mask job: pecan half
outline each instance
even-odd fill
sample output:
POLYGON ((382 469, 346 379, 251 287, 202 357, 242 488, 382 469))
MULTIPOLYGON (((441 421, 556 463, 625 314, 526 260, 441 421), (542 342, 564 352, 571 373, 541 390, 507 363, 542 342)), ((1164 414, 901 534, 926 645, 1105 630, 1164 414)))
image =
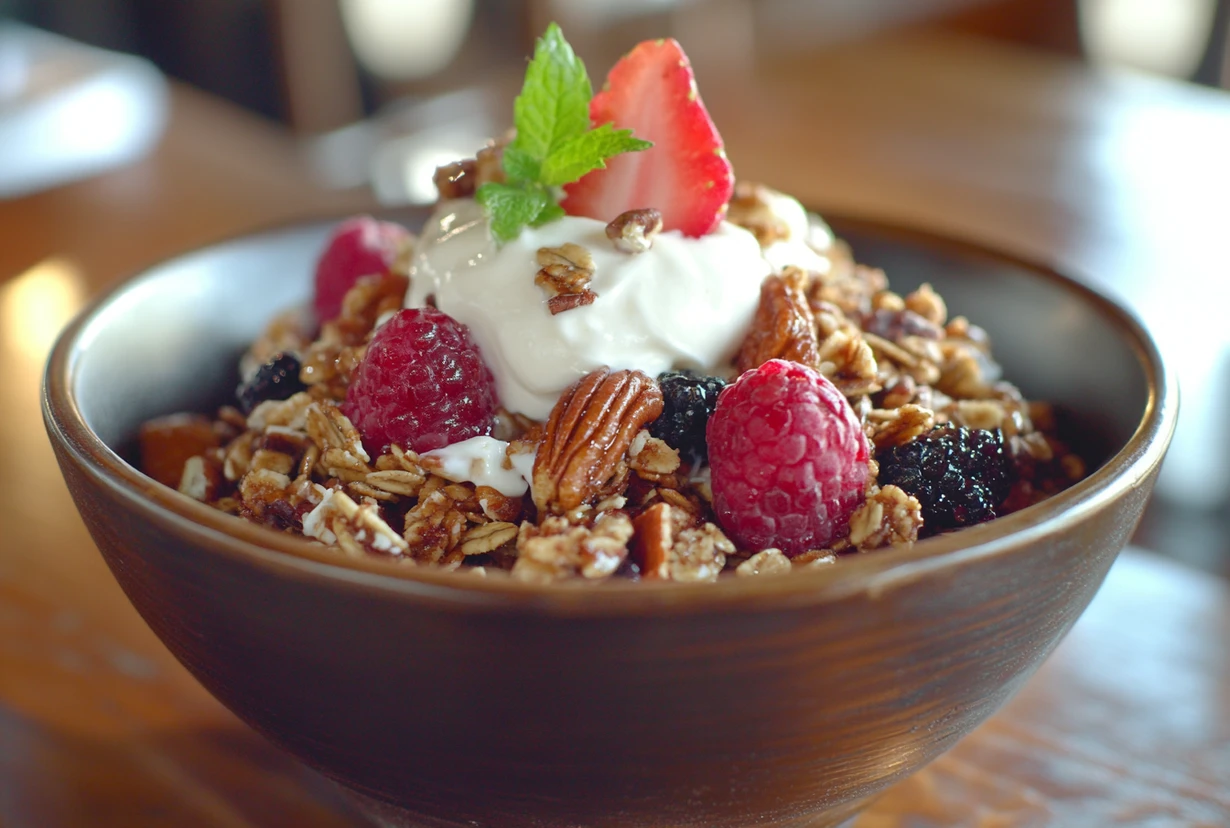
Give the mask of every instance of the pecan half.
POLYGON ((739 373, 754 369, 768 361, 777 358, 801 363, 817 369, 821 363, 813 315, 803 288, 804 272, 790 266, 780 275, 769 276, 762 285, 760 299, 751 329, 744 340, 736 359, 736 366, 739 373))
POLYGON ((606 491, 608 484, 620 476, 624 455, 640 429, 660 415, 663 409, 663 398, 657 383, 640 371, 625 370, 612 372, 609 368, 601 368, 585 376, 564 393, 554 407, 546 424, 544 438, 534 461, 532 492, 534 502, 541 514, 563 514, 610 492, 606 491))

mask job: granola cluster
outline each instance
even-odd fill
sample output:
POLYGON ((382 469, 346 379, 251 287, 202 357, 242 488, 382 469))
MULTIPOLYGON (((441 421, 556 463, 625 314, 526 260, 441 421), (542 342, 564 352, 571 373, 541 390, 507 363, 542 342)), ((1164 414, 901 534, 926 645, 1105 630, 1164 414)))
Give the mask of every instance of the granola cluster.
MULTIPOLYGON (((246 413, 228 404, 213 416, 175 415, 146 423, 141 435, 142 464, 149 474, 183 493, 227 513, 334 547, 341 554, 487 572, 506 569, 515 578, 533 582, 620 577, 711 582, 724 573, 750 577, 831 564, 842 555, 913 542, 928 533, 919 500, 896 485, 879 485, 873 459, 865 495, 845 534, 829 547, 789 557, 777 549, 738 549, 717 524, 706 468, 649 432, 664 408, 657 380, 636 370, 595 370, 566 391, 544 422, 501 410, 493 436, 508 442, 505 469, 533 466, 527 494, 518 498, 458 478, 433 457, 396 445, 373 458, 340 407, 352 375, 381 319, 400 308, 409 282, 402 266, 360 280, 345 297, 341 314, 314 332, 298 312, 277 317, 244 357, 240 369, 247 376, 276 354, 293 353, 299 358, 301 390, 287 398, 262 401, 246 413)), ((1012 474, 1011 490, 999 515, 1033 504, 1084 477, 1085 463, 1058 438, 1055 414, 1047 404, 1027 401, 1016 387, 1001 378, 986 332, 959 316, 950 318, 944 300, 927 285, 903 296, 891 291, 883 271, 858 264, 839 241, 816 251, 830 262, 826 273, 788 267, 764 280, 754 321, 730 367, 732 376, 777 358, 804 364, 825 375, 848 400, 875 455, 912 442, 945 424, 999 433, 1012 474)), ((555 314, 592 302, 593 259, 581 245, 568 244, 538 251, 538 272, 528 272, 555 314)), ((727 217, 751 230, 765 247, 782 238, 783 222, 773 214, 770 190, 740 185, 727 217)), ((655 210, 622 214, 606 228, 612 245, 631 256, 648 249, 662 224, 655 210)), ((476 181, 489 180, 501 145, 492 145, 474 162, 442 168, 438 183, 446 194, 470 193, 476 181)))

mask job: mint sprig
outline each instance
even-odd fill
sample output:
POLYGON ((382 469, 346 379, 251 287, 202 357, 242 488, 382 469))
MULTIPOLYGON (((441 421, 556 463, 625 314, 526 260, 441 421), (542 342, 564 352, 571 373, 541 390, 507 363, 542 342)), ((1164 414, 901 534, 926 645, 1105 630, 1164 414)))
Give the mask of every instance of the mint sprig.
POLYGON ((564 215, 559 203, 559 187, 578 180, 592 170, 606 168, 605 160, 621 153, 648 149, 653 143, 635 138, 629 129, 616 129, 609 122, 591 130, 589 112, 592 88, 583 63, 575 54, 556 23, 551 23, 536 45, 521 92, 514 104, 515 139, 503 149, 504 183, 484 183, 475 194, 488 216, 493 236, 502 243, 515 238, 525 226, 538 226, 564 215))

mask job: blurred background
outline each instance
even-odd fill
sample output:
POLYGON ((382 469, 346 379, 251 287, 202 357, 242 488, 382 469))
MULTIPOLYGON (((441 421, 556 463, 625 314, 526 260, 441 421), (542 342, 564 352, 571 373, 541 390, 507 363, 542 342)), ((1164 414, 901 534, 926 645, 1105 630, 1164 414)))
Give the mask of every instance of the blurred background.
POLYGON ((1230 395, 1230 329, 1219 316, 1230 268, 1187 241, 1224 234, 1230 146, 1224 120, 1202 120, 1203 109, 1223 107, 1230 76, 1230 0, 409 0, 0 0, 0 209, 0 316, 11 348, 42 355, 60 325, 98 287, 184 246, 299 213, 431 201, 434 166, 473 152, 487 136, 503 132, 533 38, 556 19, 597 79, 632 42, 671 33, 685 43, 737 168, 792 190, 791 159, 765 147, 809 147, 772 108, 808 108, 818 150, 832 157, 796 189, 813 206, 919 223, 1052 261, 1122 296, 1147 319, 1183 382, 1184 415, 1159 491, 1137 541, 1226 573, 1230 564, 1230 439, 1221 423, 1230 395), (130 205, 147 241, 135 255, 131 239, 92 218, 130 205), (45 236, 37 256, 11 241, 45 236), (224 174, 206 173, 191 153, 205 153, 224 174), (983 82, 983 60, 1008 78, 983 82), (250 193, 227 182, 226 174, 248 181, 250 193))

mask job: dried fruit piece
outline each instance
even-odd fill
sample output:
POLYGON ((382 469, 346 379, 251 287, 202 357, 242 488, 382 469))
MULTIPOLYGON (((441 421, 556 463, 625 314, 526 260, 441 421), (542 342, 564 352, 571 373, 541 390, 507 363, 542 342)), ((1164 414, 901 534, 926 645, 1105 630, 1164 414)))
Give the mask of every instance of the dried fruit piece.
POLYGON ((576 182, 565 186, 567 196, 561 205, 569 214, 609 221, 627 211, 652 207, 660 212, 665 230, 679 230, 686 236, 700 237, 714 230, 724 216, 733 188, 734 176, 720 136, 698 94, 691 66, 680 45, 672 38, 639 43, 613 67, 602 90, 590 100, 590 119, 595 126, 613 122, 617 128, 630 128, 637 137, 653 142, 652 148, 607 159, 605 169, 594 170, 576 182))
POLYGON ((240 409, 246 414, 250 413, 258 404, 267 400, 284 400, 301 391, 306 390, 306 386, 300 380, 301 361, 292 354, 278 353, 260 367, 252 377, 237 388, 236 395, 240 409))
POLYGON ((662 410, 662 395, 656 383, 642 372, 630 370, 617 371, 601 368, 583 377, 563 394, 552 410, 545 428, 545 435, 534 462, 531 488, 535 504, 541 513, 562 514, 588 503, 607 492, 608 486, 620 471, 625 454, 641 427, 658 417, 662 410))
POLYGON ((412 236, 406 229, 394 223, 378 221, 369 216, 360 216, 345 221, 334 230, 316 266, 314 305, 319 320, 323 322, 334 318, 341 312, 343 298, 360 277, 383 273, 390 268, 412 236))
POLYGON ((723 529, 744 549, 778 548, 790 556, 827 546, 847 533, 851 514, 862 501, 868 473, 869 450, 859 422, 845 397, 823 375, 803 365, 772 359, 755 370, 744 374, 721 394, 707 431, 715 513, 723 529))
POLYGON ((364 444, 372 458, 381 455, 394 443, 421 453, 472 437, 490 434, 497 405, 494 379, 467 327, 434 308, 403 309, 377 330, 352 378, 342 410, 362 436, 364 444))

